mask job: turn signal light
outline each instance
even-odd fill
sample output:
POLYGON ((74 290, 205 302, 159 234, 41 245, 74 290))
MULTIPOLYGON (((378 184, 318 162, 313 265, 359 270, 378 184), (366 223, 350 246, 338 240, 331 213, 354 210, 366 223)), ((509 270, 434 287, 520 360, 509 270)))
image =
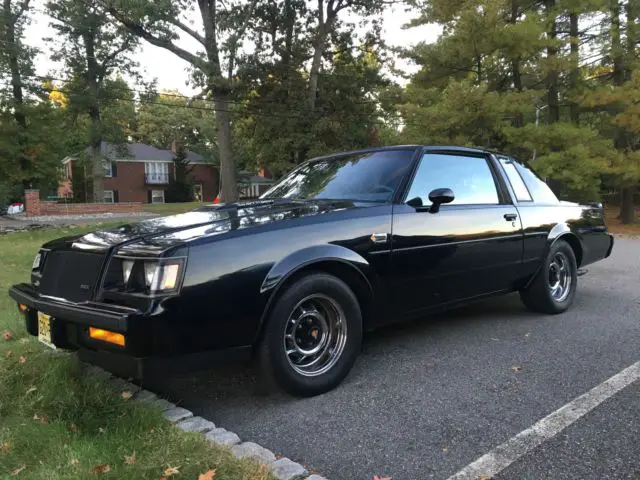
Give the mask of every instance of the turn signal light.
POLYGON ((18 308, 21 313, 25 313, 27 311, 28 307, 27 305, 23 304, 18 304, 18 308))
POLYGON ((89 330, 89 336, 94 339, 99 340, 125 347, 125 339, 124 335, 106 330, 90 327, 89 330))

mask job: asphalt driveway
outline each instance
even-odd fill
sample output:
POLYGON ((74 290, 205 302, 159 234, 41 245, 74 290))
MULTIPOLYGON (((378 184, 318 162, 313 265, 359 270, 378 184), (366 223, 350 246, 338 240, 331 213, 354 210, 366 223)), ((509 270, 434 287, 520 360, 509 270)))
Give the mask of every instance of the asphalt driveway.
MULTIPOLYGON (((198 414, 236 433, 244 440, 251 440, 323 474, 330 479, 371 479, 375 474, 401 480, 449 477, 498 445, 640 359, 640 240, 618 239, 611 258, 589 267, 589 274, 579 279, 579 290, 573 310, 558 316, 543 316, 526 311, 516 295, 493 299, 428 319, 383 329, 366 336, 362 355, 344 384, 330 393, 310 399, 298 399, 279 394, 260 395, 252 369, 238 366, 168 379, 154 387, 198 414)), ((573 478, 577 479, 640 478, 640 386, 637 380, 544 444, 515 462, 497 476, 502 479, 573 478)))

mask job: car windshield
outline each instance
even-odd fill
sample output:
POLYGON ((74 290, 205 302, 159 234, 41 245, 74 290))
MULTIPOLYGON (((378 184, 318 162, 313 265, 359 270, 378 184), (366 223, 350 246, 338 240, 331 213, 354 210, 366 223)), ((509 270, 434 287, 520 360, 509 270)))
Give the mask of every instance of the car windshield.
POLYGON ((333 199, 378 202, 390 202, 408 170, 415 150, 405 149, 397 149, 344 155, 309 161, 294 170, 259 198, 266 199, 286 198, 291 199, 333 199))

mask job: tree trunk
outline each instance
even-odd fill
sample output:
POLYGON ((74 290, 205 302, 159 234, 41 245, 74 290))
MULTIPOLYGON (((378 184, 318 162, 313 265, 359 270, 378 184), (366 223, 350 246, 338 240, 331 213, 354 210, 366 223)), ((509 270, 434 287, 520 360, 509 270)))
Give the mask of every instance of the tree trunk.
POLYGON ((95 39, 92 33, 84 33, 83 38, 87 64, 86 79, 89 96, 89 103, 88 112, 91 122, 91 136, 90 141, 92 181, 92 193, 93 201, 97 203, 104 203, 104 160, 101 150, 101 146, 103 138, 99 98, 99 90, 100 74, 98 65, 95 54, 95 39))
MULTIPOLYGON (((569 16, 570 22, 570 41, 571 61, 570 82, 571 94, 576 95, 580 79, 579 64, 579 13, 571 12, 569 16)), ((572 123, 579 124, 579 105, 573 100, 570 105, 570 116, 572 123)))
POLYGON ((222 200, 226 203, 234 202, 238 200, 238 193, 235 168, 232 151, 229 105, 228 97, 221 95, 214 95, 214 102, 220 162, 220 189, 222 200))
POLYGON ((640 27, 638 19, 640 16, 640 0, 628 0, 627 3, 626 27, 627 31, 627 37, 626 74, 626 80, 630 80, 632 76, 634 67, 637 67, 637 57, 636 50, 639 39, 638 38, 640 27))
POLYGON ((309 78, 308 106, 312 112, 315 108, 318 85, 318 77, 326 42, 327 27, 325 22, 322 20, 318 27, 314 44, 314 53, 309 78))
POLYGON ((13 98, 12 97, 13 114, 18 128, 16 141, 19 147, 19 162, 23 186, 26 189, 31 187, 33 180, 31 177, 31 162, 26 153, 26 137, 27 123, 24 111, 23 85, 18 56, 19 47, 16 40, 15 32, 15 28, 18 17, 12 14, 11 5, 11 0, 4 0, 3 9, 6 37, 5 39, 8 56, 13 98))
POLYGON ((549 42, 547 49, 548 71, 546 80, 547 88, 548 118, 549 124, 555 123, 560 120, 560 114, 558 94, 558 90, 559 76, 557 66, 557 48, 555 44, 557 36, 557 23, 554 11, 556 0, 545 0, 545 6, 547 14, 549 17, 549 28, 547 32, 547 38, 549 42))
POLYGON ((621 202, 620 217, 622 224, 631 224, 635 222, 636 216, 634 200, 635 186, 627 186, 622 189, 621 202))
MULTIPOLYGON (((520 59, 521 58, 517 57, 511 60, 511 65, 513 86, 516 91, 521 92, 523 88, 522 83, 520 59)), ((518 4, 518 0, 511 0, 511 14, 510 23, 514 25, 517 23, 519 14, 518 4)), ((518 128, 524 125, 523 113, 517 113, 513 123, 514 127, 518 128)))
POLYGON ((618 0, 612 0, 610 10, 611 29, 610 33, 611 39, 611 55, 613 62, 613 83, 617 86, 623 85, 624 81, 625 72, 624 65, 624 51, 621 43, 620 28, 620 16, 621 8, 618 0))

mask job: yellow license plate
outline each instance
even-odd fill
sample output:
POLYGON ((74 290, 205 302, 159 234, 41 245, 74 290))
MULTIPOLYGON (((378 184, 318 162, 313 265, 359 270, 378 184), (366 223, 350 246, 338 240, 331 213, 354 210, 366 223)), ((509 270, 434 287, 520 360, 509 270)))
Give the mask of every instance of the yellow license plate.
POLYGON ((56 348, 52 341, 51 336, 51 316, 41 312, 38 312, 38 337, 41 342, 50 347, 54 349, 56 348))

